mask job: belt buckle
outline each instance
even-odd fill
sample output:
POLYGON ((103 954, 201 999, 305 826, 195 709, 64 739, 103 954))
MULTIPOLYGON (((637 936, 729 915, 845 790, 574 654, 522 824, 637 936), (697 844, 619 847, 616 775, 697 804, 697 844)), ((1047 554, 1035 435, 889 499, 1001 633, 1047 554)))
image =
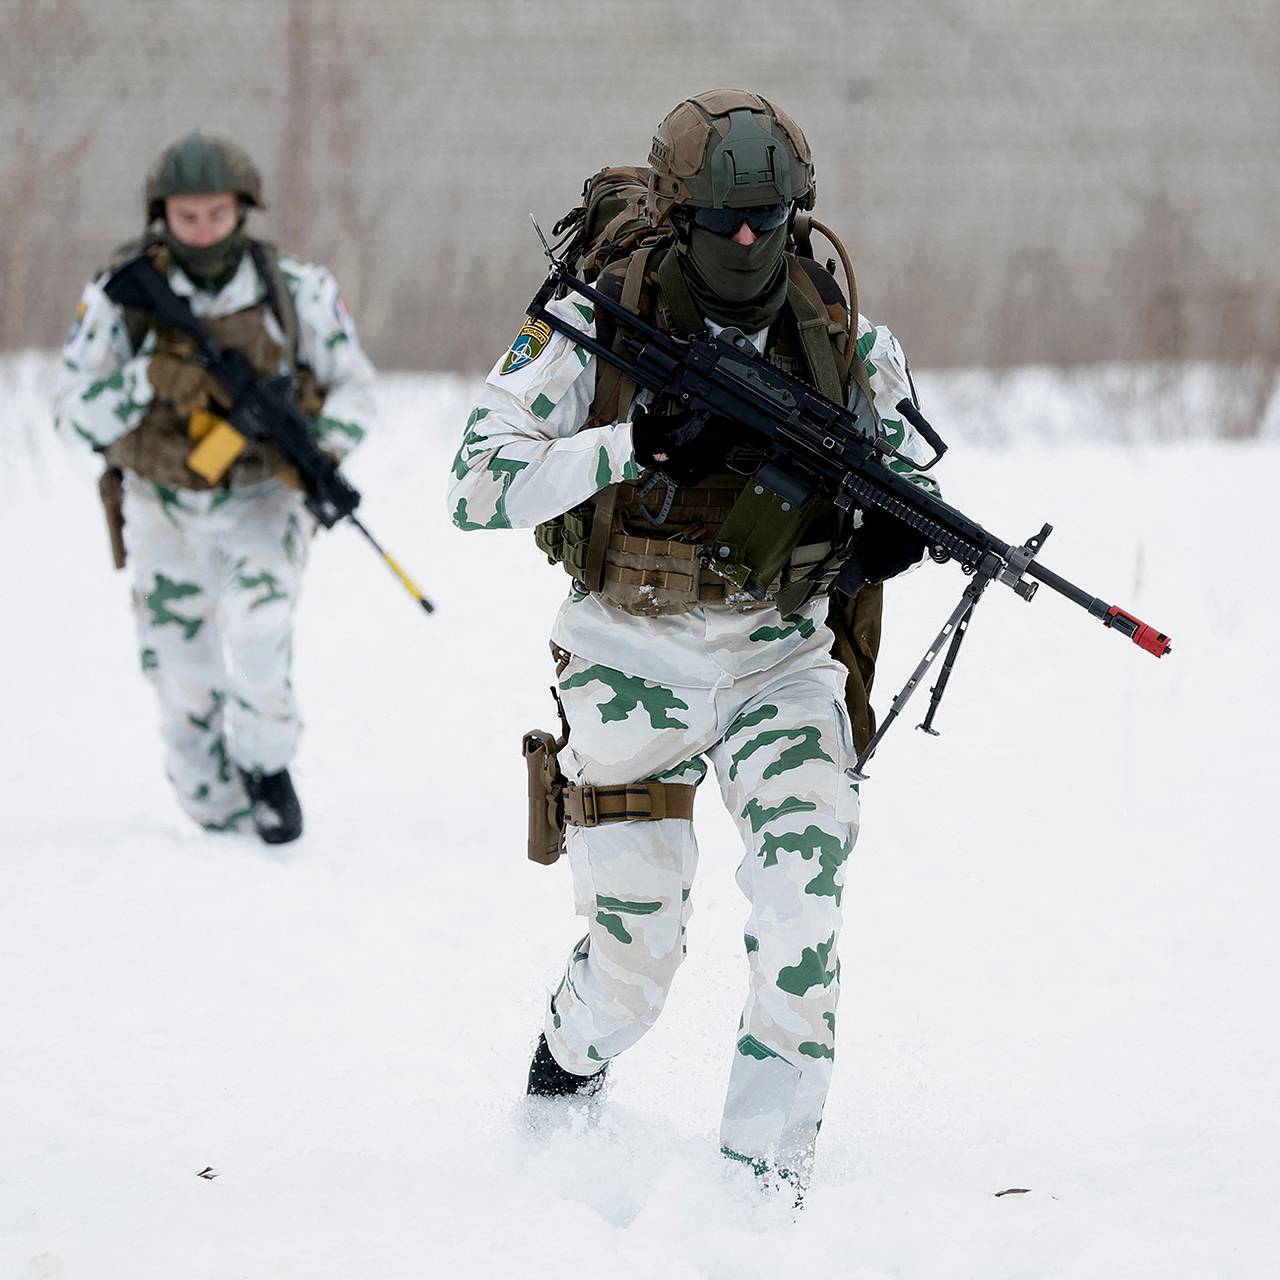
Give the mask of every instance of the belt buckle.
POLYGON ((578 792, 581 802, 582 826, 587 827, 593 827, 599 825, 599 813, 595 785, 589 784, 580 787, 578 792))

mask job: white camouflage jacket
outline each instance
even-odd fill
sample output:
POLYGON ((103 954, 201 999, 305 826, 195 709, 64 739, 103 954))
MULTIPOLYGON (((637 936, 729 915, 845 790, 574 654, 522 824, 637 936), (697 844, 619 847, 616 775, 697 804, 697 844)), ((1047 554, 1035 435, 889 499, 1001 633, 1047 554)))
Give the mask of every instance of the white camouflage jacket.
MULTIPOLYGON (((543 345, 526 327, 490 372, 467 422, 463 440, 454 460, 448 498, 454 524, 461 530, 528 528, 570 510, 610 484, 639 478, 642 469, 633 452, 630 420, 583 430, 594 394, 596 358, 557 332, 543 345)), ((552 639, 571 653, 662 684, 713 689, 736 677, 764 670, 812 645, 830 646, 832 639, 824 624, 826 600, 818 599, 783 619, 775 609, 736 610, 731 606, 700 606, 686 613, 652 617, 633 616, 595 597, 572 589, 553 626, 552 639)), ((902 349, 891 332, 859 317, 858 353, 865 362, 874 399, 879 405, 894 405, 913 394, 902 349)), ((924 461, 930 451, 908 422, 881 417, 881 425, 897 448, 910 457, 924 461)), ((589 304, 562 298, 548 308, 594 337, 594 315, 589 304)), ((936 491, 936 482, 903 463, 889 464, 917 483, 936 491)), ((752 337, 762 350, 767 330, 752 337)))
MULTIPOLYGON (((66 437, 76 436, 95 449, 103 449, 139 426, 155 394, 146 372, 155 344, 155 333, 148 331, 137 353, 132 350, 123 311, 104 294, 105 274, 86 286, 64 348, 54 403, 55 428, 66 437)), ((281 254, 278 264, 295 303, 299 330, 297 360, 311 368, 326 397, 324 408, 312 427, 325 448, 341 460, 364 436, 374 419, 374 369, 362 349, 333 275, 324 267, 281 254)), ((168 280, 173 292, 188 298, 195 316, 219 318, 261 302, 268 290, 247 252, 231 280, 216 295, 198 288, 177 266, 170 268, 168 280)), ((269 308, 263 320, 273 340, 284 346, 284 335, 269 308)))

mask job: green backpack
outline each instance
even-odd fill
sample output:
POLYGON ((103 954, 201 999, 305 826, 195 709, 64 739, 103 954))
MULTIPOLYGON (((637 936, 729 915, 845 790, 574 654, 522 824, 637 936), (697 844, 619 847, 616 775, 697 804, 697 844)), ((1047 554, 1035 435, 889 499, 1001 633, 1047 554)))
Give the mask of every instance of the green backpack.
POLYGON ((648 166, 616 166, 603 168, 585 181, 581 201, 553 225, 553 236, 559 238, 556 248, 572 271, 587 283, 596 281, 604 269, 642 246, 655 244, 671 239, 669 228, 652 226, 647 210, 648 166))

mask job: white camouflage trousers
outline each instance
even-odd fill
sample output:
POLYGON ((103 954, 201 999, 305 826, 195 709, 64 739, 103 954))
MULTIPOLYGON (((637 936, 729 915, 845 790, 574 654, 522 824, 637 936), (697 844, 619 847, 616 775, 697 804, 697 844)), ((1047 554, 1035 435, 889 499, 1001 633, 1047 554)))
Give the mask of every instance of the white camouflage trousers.
MULTIPOLYGON (((855 757, 843 697, 845 669, 817 645, 802 657, 714 690, 664 687, 576 657, 562 671, 558 685, 572 733, 561 761, 571 782, 612 784, 655 779, 698 784, 711 762, 746 849, 735 879, 751 905, 744 941, 750 970, 721 1129, 723 1151, 756 1167, 806 1176, 832 1071, 839 972, 837 953, 845 864, 858 831, 858 790, 845 773, 855 757)), ((555 1060, 568 1071, 585 1076, 636 1042, 657 1019, 683 954, 698 852, 691 821, 671 819, 569 829, 568 842, 578 912, 589 919, 589 931, 573 951, 560 984, 549 996, 545 1032, 555 1060)))
POLYGON ((127 473, 125 492, 126 534, 142 668, 159 696, 167 775, 186 813, 207 829, 235 829, 246 821, 250 806, 236 768, 270 774, 289 765, 300 729, 290 678, 293 616, 314 522, 294 490, 273 482, 242 489, 201 492, 169 489, 127 473))

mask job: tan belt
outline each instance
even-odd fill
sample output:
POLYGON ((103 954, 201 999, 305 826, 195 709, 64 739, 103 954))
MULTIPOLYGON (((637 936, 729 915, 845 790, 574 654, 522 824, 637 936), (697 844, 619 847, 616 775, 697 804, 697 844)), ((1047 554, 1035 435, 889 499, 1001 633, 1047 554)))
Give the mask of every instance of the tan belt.
POLYGON ((696 788, 691 785, 653 781, 613 786, 581 785, 566 785, 563 790, 563 810, 565 824, 581 827, 593 827, 608 823, 627 821, 649 821, 692 818, 696 788))
MULTIPOLYGON (((569 784, 560 768, 559 754, 567 745, 570 729, 555 686, 551 687, 560 717, 562 733, 558 739, 546 731, 531 731, 523 736, 522 747, 527 767, 528 797, 528 858, 545 866, 554 863, 564 851, 564 830, 567 825, 588 828, 614 822, 693 818, 695 786, 655 781, 606 786, 569 784)), ((557 677, 561 676, 574 656, 553 642, 551 648, 557 677)))

